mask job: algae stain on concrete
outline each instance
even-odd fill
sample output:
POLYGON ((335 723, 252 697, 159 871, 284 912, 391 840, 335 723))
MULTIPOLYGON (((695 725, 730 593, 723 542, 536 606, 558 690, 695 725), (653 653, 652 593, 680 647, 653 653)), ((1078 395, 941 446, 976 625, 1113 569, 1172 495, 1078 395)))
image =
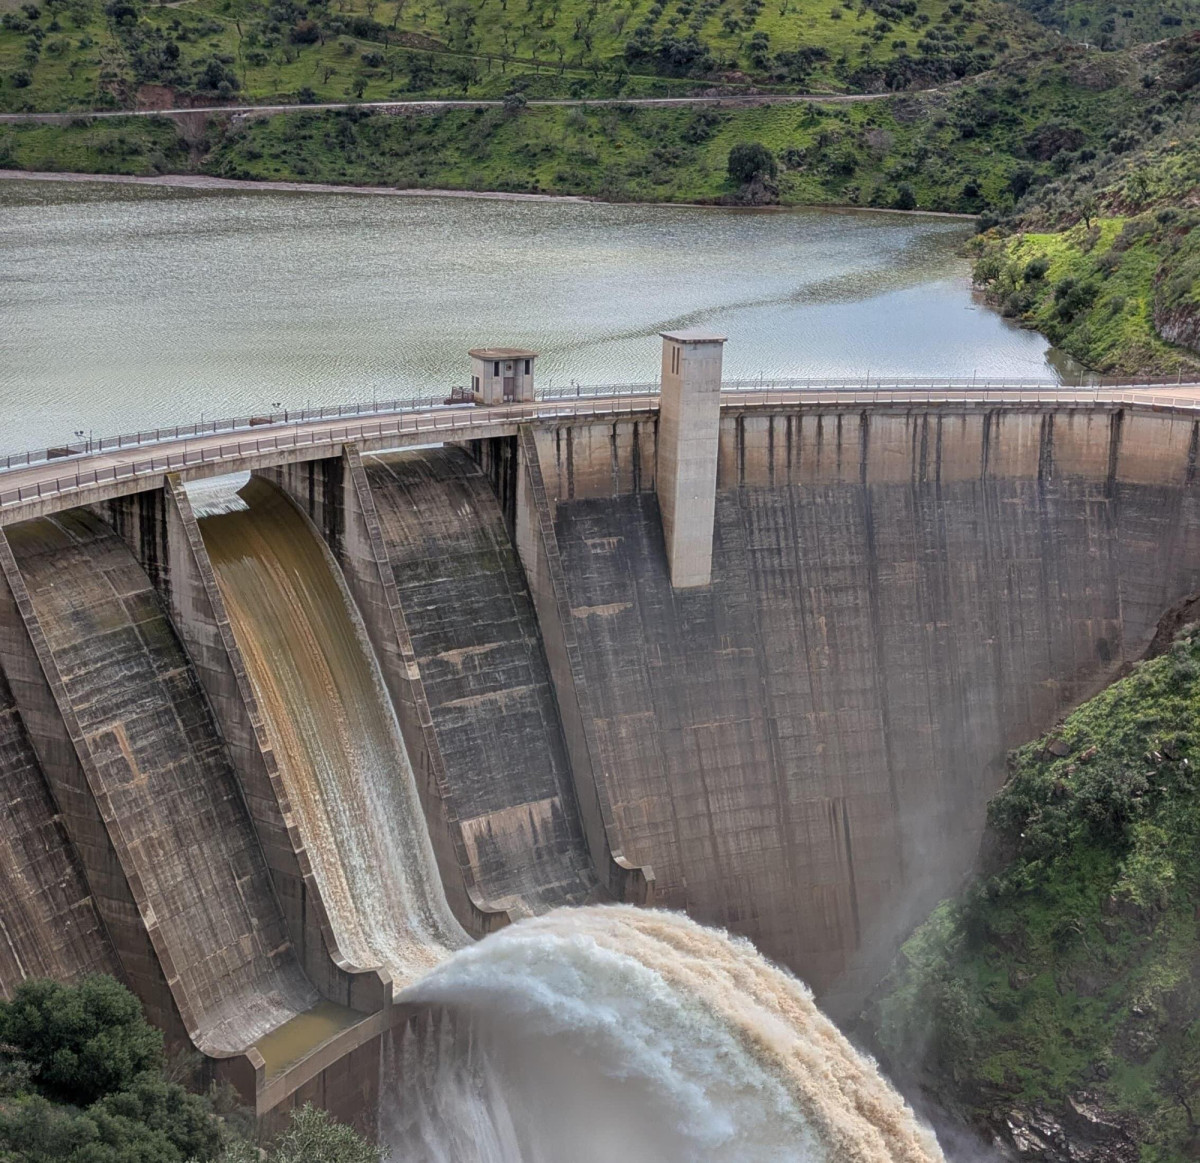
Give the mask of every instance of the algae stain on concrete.
POLYGON ((310 1009, 298 1015, 269 1033, 255 1044, 263 1058, 268 1079, 276 1076, 342 1031, 362 1020, 363 1015, 346 1007, 327 1001, 322 1001, 310 1009))

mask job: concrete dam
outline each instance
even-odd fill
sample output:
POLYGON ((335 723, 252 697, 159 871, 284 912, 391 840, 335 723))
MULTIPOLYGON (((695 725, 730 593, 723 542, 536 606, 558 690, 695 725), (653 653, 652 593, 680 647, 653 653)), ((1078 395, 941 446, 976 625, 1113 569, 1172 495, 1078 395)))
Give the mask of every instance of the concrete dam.
MULTIPOLYGON (((684 331, 664 337, 662 389, 559 402, 533 399, 531 374, 508 395, 401 417, 162 438, 0 475, 0 570, 0 725, 5 796, 0 821, 0 988, 7 994, 25 977, 112 973, 131 987, 175 1045, 194 1045, 270 1127, 307 1100, 421 1153, 448 1100, 489 1095, 479 1126, 517 1126, 512 1097, 476 1084, 544 1058, 546 1046, 523 1043, 530 980, 562 1003, 537 1028, 556 1046, 578 1037, 575 985, 543 976, 581 932, 720 1006, 716 982, 762 982, 763 1005, 831 1041, 807 994, 740 945, 716 948, 698 927, 636 906, 658 905, 741 936, 809 984, 832 1015, 852 1015, 912 924, 969 872, 1008 748, 1036 735, 1139 658, 1200 599, 1200 400, 1192 390, 764 392, 721 389, 721 339, 684 331), (509 1025, 474 1028, 464 998, 504 1016, 509 1025)), ((772 1047, 817 1122, 876 1084, 853 1063, 840 1099, 824 1094, 798 1050, 772 1047)), ((543 1142, 514 1146, 497 1131, 494 1158, 562 1158, 549 1097, 519 1097, 546 1116, 543 1142)), ((593 989, 631 1024, 672 1021, 669 997, 653 1016, 626 1007, 634 981, 599 975, 593 989)), ((934 1157, 881 1137, 875 1125, 847 1131, 858 1159, 934 1157)), ((700 1157, 723 1158, 716 1139, 698 1139, 700 1157)))

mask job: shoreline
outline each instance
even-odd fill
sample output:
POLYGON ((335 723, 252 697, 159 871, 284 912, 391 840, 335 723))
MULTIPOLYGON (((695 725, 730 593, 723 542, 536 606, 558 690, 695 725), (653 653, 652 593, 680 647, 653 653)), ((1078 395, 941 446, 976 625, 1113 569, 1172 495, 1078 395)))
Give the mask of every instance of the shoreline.
POLYGON ((135 185, 182 189, 296 193, 349 194, 361 196, 449 198, 635 206, 672 207, 726 210, 783 212, 806 209, 845 213, 877 213, 974 221, 978 215, 924 210, 903 210, 884 207, 865 207, 840 204, 811 203, 791 205, 734 206, 711 203, 661 201, 612 202, 589 196, 509 191, 477 191, 436 188, 403 188, 253 179, 231 179, 195 174, 135 175, 0 169, 0 180, 135 185))
POLYGON ((25 180, 43 182, 95 183, 151 186, 181 189, 300 193, 332 193, 371 196, 481 198, 495 200, 588 202, 593 200, 578 196, 496 191, 471 191, 343 185, 304 182, 229 179, 203 175, 172 174, 152 175, 97 174, 66 172, 0 169, 0 180, 25 180))

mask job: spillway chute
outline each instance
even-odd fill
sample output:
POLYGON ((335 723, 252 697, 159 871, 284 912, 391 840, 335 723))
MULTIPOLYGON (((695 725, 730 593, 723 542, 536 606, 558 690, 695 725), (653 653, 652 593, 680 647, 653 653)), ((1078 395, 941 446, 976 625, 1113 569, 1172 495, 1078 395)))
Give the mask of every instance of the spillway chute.
POLYGON ((200 525, 239 646, 343 954, 360 966, 384 967, 398 984, 415 979, 468 940, 446 903, 404 743, 369 644, 333 559, 301 513, 270 483, 254 477, 237 493, 241 506, 216 500, 200 525))

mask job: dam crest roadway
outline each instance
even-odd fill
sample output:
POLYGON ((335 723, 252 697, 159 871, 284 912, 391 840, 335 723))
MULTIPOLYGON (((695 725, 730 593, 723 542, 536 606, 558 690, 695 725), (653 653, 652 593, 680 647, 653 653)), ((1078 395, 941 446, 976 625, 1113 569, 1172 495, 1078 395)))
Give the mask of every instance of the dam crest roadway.
MULTIPOLYGON (((440 442, 467 441, 514 435, 520 426, 657 414, 659 403, 658 383, 581 387, 569 392, 542 392, 536 401, 479 407, 433 399, 339 405, 241 417, 95 439, 53 449, 10 455, 0 461, 0 525, 149 488, 145 481, 169 472, 191 481, 327 456, 344 444, 353 442, 364 452, 440 442)), ((864 412, 922 407, 944 411, 989 409, 1130 407, 1141 410, 1200 411, 1200 382, 1118 382, 1092 387, 1065 387, 1046 381, 905 380, 897 381, 793 380, 722 382, 721 407, 725 411, 824 408, 864 412)))
MULTIPOLYGON (((1115 678, 1200 603, 1200 384, 723 382, 721 335, 665 333, 660 380, 490 404, 411 401, 251 416, 65 446, 0 461, 0 759, 9 810, 0 817, 0 899, 9 939, 0 950, 0 988, 37 973, 68 981, 100 969, 126 981, 173 1045, 199 1048, 213 1077, 230 1080, 268 1130, 308 1100, 364 1127, 377 1110, 386 1037, 419 1018, 403 1000, 415 972, 452 947, 566 903, 657 904, 731 930, 810 983, 831 1015, 854 1014, 908 929, 972 867, 986 802, 1004 777, 1005 754, 1115 678), (371 870, 390 858, 404 866, 405 918, 366 896, 371 870), (216 503, 196 483, 248 472, 250 483, 216 503), (291 699, 329 700, 312 716, 291 699), (353 753, 369 727, 370 755, 353 753)), ((536 356, 511 349, 477 349, 484 367, 536 356)))

